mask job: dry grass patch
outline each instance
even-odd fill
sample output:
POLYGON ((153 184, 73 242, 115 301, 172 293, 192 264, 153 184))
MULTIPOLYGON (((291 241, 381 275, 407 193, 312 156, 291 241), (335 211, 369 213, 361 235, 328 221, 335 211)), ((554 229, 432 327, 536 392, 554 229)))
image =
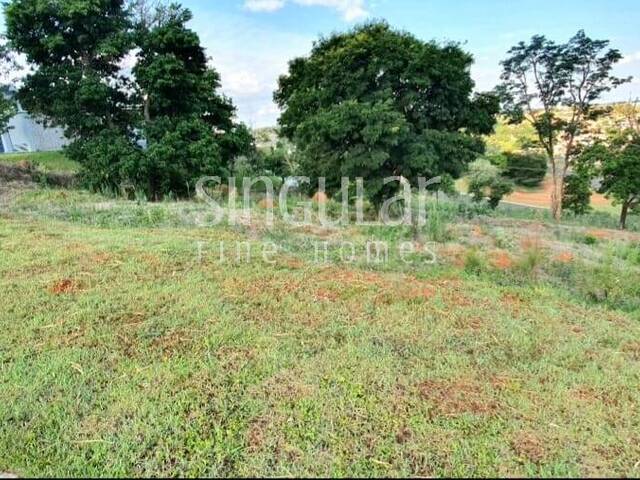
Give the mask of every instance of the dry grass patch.
POLYGON ((544 440, 536 433, 527 431, 523 431, 516 435, 511 442, 511 445, 514 451, 521 459, 532 463, 539 464, 543 462, 547 457, 548 454, 546 449, 544 440))
POLYGON ((435 413, 439 416, 453 417, 468 414, 483 416, 496 414, 499 408, 498 403, 492 397, 487 394, 481 384, 475 381, 461 379, 463 380, 428 380, 423 382, 418 385, 419 394, 423 399, 428 401, 433 404, 435 413))
POLYGON ((81 290, 81 284, 75 280, 69 279, 64 279, 56 282, 48 289, 52 294, 57 295, 69 294, 77 292, 81 290))

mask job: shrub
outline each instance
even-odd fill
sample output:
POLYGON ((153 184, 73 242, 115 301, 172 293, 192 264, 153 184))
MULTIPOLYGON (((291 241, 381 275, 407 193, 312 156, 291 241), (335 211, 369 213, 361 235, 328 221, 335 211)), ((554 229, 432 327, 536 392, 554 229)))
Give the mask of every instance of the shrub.
POLYGON ((494 165, 487 159, 481 158, 469 165, 469 192, 475 202, 480 202, 487 196, 489 206, 493 209, 497 207, 503 197, 513 191, 513 186, 511 182, 502 177, 500 169, 494 165))
POLYGON ((485 260, 476 249, 471 249, 466 253, 464 263, 464 269, 466 273, 477 275, 481 274, 486 268, 486 262, 485 260))
POLYGON ((437 202, 433 202, 428 206, 427 229, 428 236, 432 241, 439 242, 444 242, 450 239, 450 235, 447 226, 448 215, 444 206, 437 202))
POLYGON ((65 151, 67 156, 81 165, 80 174, 80 180, 87 187, 95 191, 119 191, 123 185, 133 181, 137 167, 143 158, 143 151, 133 141, 117 131, 105 130, 94 137, 84 140, 78 140, 70 144, 65 151))
POLYGON ((529 244, 524 246, 523 255, 518 263, 519 270, 524 274, 530 276, 535 275, 542 264, 546 256, 546 253, 543 247, 535 239, 527 243, 529 244))
POLYGON ((591 195, 591 187, 589 178, 586 175, 572 174, 566 177, 565 182, 563 201, 563 206, 566 210, 571 212, 575 215, 584 215, 590 212, 592 209, 590 205, 591 195))
POLYGON ((526 187, 535 187, 540 185, 546 176, 547 170, 547 161, 544 155, 529 153, 505 153, 506 161, 506 167, 504 173, 505 176, 511 179, 518 185, 526 187))
POLYGON ((218 140, 207 123, 197 118, 190 118, 174 121, 166 118, 154 121, 148 128, 149 147, 142 158, 140 166, 136 171, 137 183, 145 187, 149 198, 155 200, 159 199, 170 193, 180 197, 194 193, 196 183, 201 176, 218 176, 226 177, 228 173, 227 165, 223 161, 218 140))

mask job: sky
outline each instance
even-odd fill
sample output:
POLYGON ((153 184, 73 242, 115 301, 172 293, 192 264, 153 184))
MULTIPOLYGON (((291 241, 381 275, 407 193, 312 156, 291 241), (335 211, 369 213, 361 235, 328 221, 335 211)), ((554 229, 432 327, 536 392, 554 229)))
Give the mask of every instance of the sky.
POLYGON ((254 128, 276 125, 278 111, 271 99, 278 77, 287 71, 288 60, 308 54, 315 39, 333 32, 346 30, 368 19, 384 19, 394 27, 411 32, 420 39, 458 42, 476 58, 472 73, 478 91, 490 90, 497 84, 500 72, 499 63, 511 46, 536 34, 543 34, 554 40, 565 42, 581 28, 592 38, 609 39, 612 47, 620 49, 625 58, 616 69, 617 75, 637 77, 633 82, 608 95, 606 101, 623 100, 640 97, 640 0, 555 0, 519 1, 495 0, 182 0, 183 5, 191 9, 195 15, 190 25, 200 36, 213 65, 221 74, 223 92, 232 98, 238 110, 238 118, 254 128))

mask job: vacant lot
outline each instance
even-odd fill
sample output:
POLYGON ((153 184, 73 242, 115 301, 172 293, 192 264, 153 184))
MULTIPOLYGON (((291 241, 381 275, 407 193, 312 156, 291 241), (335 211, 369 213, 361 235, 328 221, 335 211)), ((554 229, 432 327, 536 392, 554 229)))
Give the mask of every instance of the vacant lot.
POLYGON ((315 262, 313 243, 352 241, 359 251, 369 238, 387 240, 393 248, 413 235, 405 229, 289 227, 279 223, 271 230, 260 224, 198 228, 193 223, 207 207, 196 203, 151 204, 108 199, 80 192, 34 189, 13 197, 0 216, 0 288, 3 293, 0 346, 0 470, 27 476, 172 475, 618 475, 640 475, 640 236, 498 215, 469 218, 445 203, 422 233, 424 240, 436 240, 437 265, 426 264, 419 256, 407 265, 393 253, 384 265, 368 265, 361 259, 347 266, 331 254, 329 263, 315 262), (219 244, 246 240, 257 252, 264 239, 278 244, 274 262, 219 261, 219 244))

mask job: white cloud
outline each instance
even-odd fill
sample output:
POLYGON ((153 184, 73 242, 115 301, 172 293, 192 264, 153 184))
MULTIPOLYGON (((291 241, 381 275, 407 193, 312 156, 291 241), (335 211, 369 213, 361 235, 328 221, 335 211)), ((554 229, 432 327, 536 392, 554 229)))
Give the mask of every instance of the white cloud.
POLYGON ((331 8, 338 11, 346 21, 353 21, 361 19, 369 15, 369 13, 366 8, 365 0, 245 0, 244 6, 247 10, 254 11, 272 12, 280 9, 284 7, 287 1, 303 6, 317 6, 331 8))
POLYGON ((276 124, 279 112, 273 101, 273 93, 277 86, 278 77, 288 71, 288 61, 296 57, 308 54, 315 38, 313 34, 305 35, 289 32, 273 27, 266 26, 252 17, 230 14, 199 12, 192 21, 192 27, 199 33, 202 43, 211 59, 211 64, 221 75, 222 91, 232 99, 236 107, 239 119, 254 127, 271 126, 276 124))
POLYGON ((245 0, 245 9, 256 12, 272 12, 281 9, 285 5, 285 0, 245 0))
POLYGON ((634 63, 640 61, 640 51, 638 51, 633 53, 627 54, 625 54, 623 58, 620 62, 621 65, 626 65, 634 63))
MULTIPOLYGON (((224 69, 224 76, 222 79, 226 93, 233 97, 248 97, 262 93, 269 86, 261 82, 260 78, 254 73, 245 69, 243 65, 226 65, 224 69)), ((219 69, 219 64, 213 66, 219 69)))

